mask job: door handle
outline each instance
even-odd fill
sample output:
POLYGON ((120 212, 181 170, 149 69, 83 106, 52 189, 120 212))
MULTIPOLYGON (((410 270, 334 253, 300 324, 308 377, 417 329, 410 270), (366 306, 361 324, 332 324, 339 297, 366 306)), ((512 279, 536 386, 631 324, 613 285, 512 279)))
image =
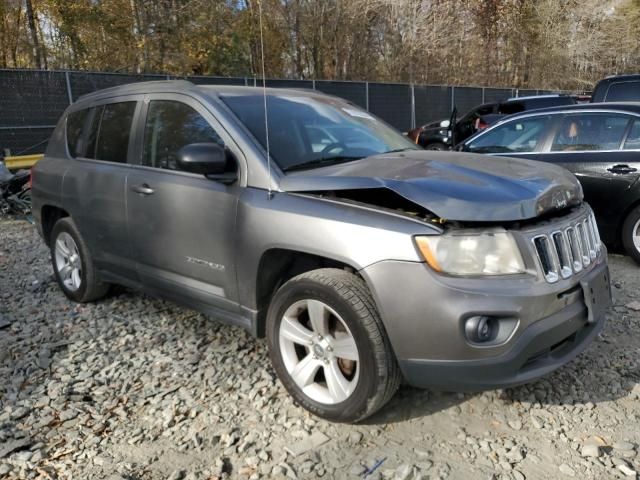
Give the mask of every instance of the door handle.
POLYGON ((137 193, 145 196, 153 194, 155 190, 145 183, 146 184, 136 185, 131 187, 131 191, 132 190, 137 193))
POLYGON ((637 168, 631 167, 628 166, 628 165, 620 164, 619 165, 615 165, 607 170, 610 172, 617 174, 627 174, 635 172, 637 172, 637 168))

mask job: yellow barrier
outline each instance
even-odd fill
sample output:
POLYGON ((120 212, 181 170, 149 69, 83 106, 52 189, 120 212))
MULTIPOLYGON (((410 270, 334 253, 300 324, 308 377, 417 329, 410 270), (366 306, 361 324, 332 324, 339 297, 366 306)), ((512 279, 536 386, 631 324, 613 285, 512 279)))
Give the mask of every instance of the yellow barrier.
POLYGON ((5 166, 10 170, 15 170, 27 168, 31 168, 36 162, 43 158, 43 154, 31 154, 33 155, 11 156, 5 157, 4 160, 5 166))

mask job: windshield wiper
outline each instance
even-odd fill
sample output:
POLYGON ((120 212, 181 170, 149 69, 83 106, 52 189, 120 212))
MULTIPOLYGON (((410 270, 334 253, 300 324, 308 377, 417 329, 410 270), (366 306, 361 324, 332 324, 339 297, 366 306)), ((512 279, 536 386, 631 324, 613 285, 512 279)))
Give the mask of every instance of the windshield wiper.
POLYGON ((284 172, 299 170, 309 169, 332 165, 340 163, 344 163, 361 159, 364 157, 358 156, 333 156, 331 157, 325 157, 297 164, 282 168, 284 172))

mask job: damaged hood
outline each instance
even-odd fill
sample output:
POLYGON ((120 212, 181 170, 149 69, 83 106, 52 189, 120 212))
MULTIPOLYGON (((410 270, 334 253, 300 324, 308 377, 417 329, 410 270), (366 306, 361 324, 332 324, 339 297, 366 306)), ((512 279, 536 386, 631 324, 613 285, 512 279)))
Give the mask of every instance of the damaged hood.
POLYGON ((530 219, 545 213, 581 203, 583 196, 581 186, 573 175, 563 168, 543 162, 467 153, 422 151, 408 151, 400 153, 382 154, 343 164, 289 173, 280 181, 280 188, 287 192, 336 192, 338 197, 341 190, 375 189, 388 189, 444 219, 458 221, 514 221, 530 219))

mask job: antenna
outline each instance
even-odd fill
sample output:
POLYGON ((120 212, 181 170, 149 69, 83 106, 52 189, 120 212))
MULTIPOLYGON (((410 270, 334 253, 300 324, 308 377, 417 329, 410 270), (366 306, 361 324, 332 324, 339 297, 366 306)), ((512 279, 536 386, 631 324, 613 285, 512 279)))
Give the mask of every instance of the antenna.
POLYGON ((265 129, 266 149, 268 172, 268 198, 272 198, 273 195, 271 185, 271 169, 270 148, 269 137, 268 120, 267 101, 266 84, 265 71, 264 48, 263 32, 262 11, 262 0, 258 0, 259 14, 260 36, 261 57, 262 79, 263 92, 264 110, 265 129))

